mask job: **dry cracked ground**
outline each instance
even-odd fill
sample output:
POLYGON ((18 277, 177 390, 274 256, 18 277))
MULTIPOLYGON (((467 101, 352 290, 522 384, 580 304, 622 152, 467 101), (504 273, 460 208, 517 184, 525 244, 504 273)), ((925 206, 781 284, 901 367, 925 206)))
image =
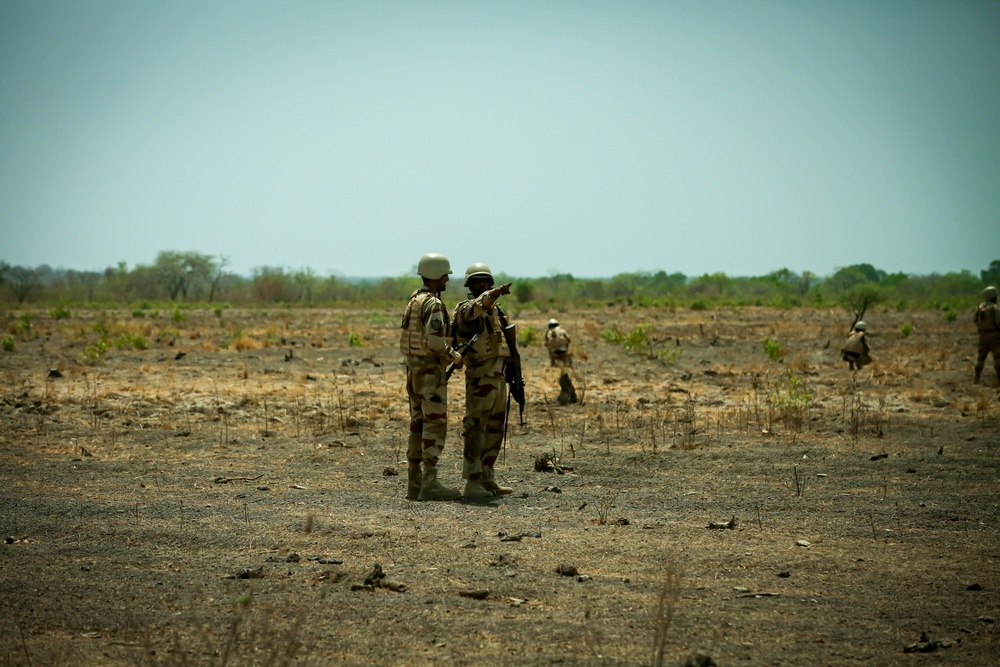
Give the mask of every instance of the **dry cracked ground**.
MULTIPOLYGON (((0 663, 7 665, 988 665, 1000 656, 1000 547, 998 493, 1000 402, 993 372, 980 387, 971 385, 976 337, 965 317, 948 323, 938 311, 868 314, 875 364, 852 374, 836 356, 849 320, 838 310, 729 309, 703 311, 612 308, 517 313, 528 393, 524 427, 513 413, 499 476, 516 493, 486 504, 405 501, 406 402, 394 310, 184 311, 174 318, 156 313, 80 312, 59 320, 44 312, 12 313, 6 325, 17 346, 0 354, 0 597, 0 663), (574 338, 577 361, 571 374, 580 402, 559 406, 559 370, 550 368, 538 338, 551 316, 558 316, 574 338)), ((445 483, 460 484, 461 376, 450 391, 451 430, 441 469, 445 483)))

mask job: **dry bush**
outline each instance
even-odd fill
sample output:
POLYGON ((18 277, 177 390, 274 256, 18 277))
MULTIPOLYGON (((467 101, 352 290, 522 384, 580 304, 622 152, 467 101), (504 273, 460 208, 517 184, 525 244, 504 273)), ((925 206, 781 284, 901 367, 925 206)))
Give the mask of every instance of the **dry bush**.
POLYGON ((247 336, 242 336, 236 339, 232 344, 232 348, 239 351, 258 350, 262 348, 262 344, 258 341, 247 336))

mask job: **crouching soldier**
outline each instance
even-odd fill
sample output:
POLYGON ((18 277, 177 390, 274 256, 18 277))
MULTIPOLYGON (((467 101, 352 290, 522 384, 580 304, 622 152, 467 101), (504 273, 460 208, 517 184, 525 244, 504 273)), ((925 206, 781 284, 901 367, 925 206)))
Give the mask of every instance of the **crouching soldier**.
POLYGON ((852 331, 841 351, 843 361, 848 361, 850 370, 859 370, 864 366, 872 363, 872 359, 869 354, 870 347, 866 337, 866 323, 862 321, 858 321, 854 326, 852 331))
POLYGON ((1000 316, 997 305, 998 291, 996 287, 991 286, 984 289, 984 301, 978 307, 974 315, 974 321, 977 327, 979 336, 978 343, 978 354, 975 366, 974 379, 975 385, 980 383, 987 356, 992 352, 994 368, 999 381, 1000 379, 1000 361, 997 356, 1000 351, 1000 316))
POLYGON ((452 334, 449 314, 440 297, 452 272, 447 257, 433 252, 420 257, 417 273, 423 278, 423 285, 411 295, 402 320, 400 344, 406 367, 406 390, 409 404, 410 418, 407 450, 408 468, 407 499, 423 501, 453 501, 461 496, 459 490, 442 486, 437 477, 437 463, 445 445, 447 430, 447 384, 446 369, 450 362, 461 368, 463 361, 461 355, 451 347, 452 334))

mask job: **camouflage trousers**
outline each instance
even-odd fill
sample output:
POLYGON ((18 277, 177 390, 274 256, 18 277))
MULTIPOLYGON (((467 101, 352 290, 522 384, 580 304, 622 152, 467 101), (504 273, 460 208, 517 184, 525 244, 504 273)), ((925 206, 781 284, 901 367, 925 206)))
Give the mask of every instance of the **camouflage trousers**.
POLYGON ((406 364, 406 388, 409 404, 410 415, 407 457, 410 463, 423 461, 435 465, 444 448, 447 434, 447 384, 444 377, 444 370, 437 366, 421 366, 406 364))
POLYGON ((991 352, 993 356, 994 367, 997 372, 998 378, 1000 378, 1000 360, 998 360, 998 354, 1000 354, 1000 332, 979 333, 978 354, 975 369, 976 376, 978 377, 984 368, 987 357, 991 352))
POLYGON ((467 480, 473 475, 482 473, 484 468, 492 468, 501 450, 506 412, 507 384, 500 365, 497 371, 478 376, 466 373, 466 384, 465 416, 463 420, 463 438, 464 442, 463 471, 462 477, 467 480))

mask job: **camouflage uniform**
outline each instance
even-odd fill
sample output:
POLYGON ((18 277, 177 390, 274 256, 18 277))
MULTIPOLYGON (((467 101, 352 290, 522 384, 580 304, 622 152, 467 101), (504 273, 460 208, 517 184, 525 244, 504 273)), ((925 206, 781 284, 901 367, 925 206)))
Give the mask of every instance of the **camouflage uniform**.
POLYGON ((864 330, 855 330, 849 336, 845 345, 841 351, 843 360, 849 363, 851 370, 854 370, 856 365, 859 370, 865 365, 869 364, 873 361, 869 355, 870 348, 864 330))
POLYGON ((421 477, 419 473, 419 464, 424 463, 426 477, 427 468, 435 466, 444 448, 447 434, 447 384, 445 376, 447 365, 461 358, 450 345, 451 327, 448 312, 440 298, 422 286, 412 294, 406 308, 401 325, 400 349, 406 365, 406 391, 408 396, 410 417, 407 456, 411 474, 408 498, 415 500, 420 493, 421 477))
POLYGON ((973 319, 977 327, 979 335, 978 342, 978 354, 975 369, 974 382, 979 384, 983 368, 984 369, 987 356, 992 352, 995 371, 1000 381, 1000 361, 997 356, 1000 352, 1000 315, 996 302, 987 300, 980 304, 975 312, 973 319))
POLYGON ((471 296, 456 306, 454 318, 456 337, 459 343, 467 342, 475 335, 480 336, 471 349, 465 352, 465 370, 466 394, 463 438, 464 444, 463 478, 467 480, 480 480, 492 494, 509 493, 509 489, 495 484, 494 466, 502 445, 506 412, 507 385, 504 373, 504 365, 510 353, 504 334, 500 318, 502 310, 495 303, 497 296, 487 291, 476 297, 471 296))
POLYGON ((545 335, 545 341, 552 367, 556 366, 558 362, 563 363, 572 368, 572 355, 569 351, 570 337, 567 331, 555 320, 551 320, 545 335))

